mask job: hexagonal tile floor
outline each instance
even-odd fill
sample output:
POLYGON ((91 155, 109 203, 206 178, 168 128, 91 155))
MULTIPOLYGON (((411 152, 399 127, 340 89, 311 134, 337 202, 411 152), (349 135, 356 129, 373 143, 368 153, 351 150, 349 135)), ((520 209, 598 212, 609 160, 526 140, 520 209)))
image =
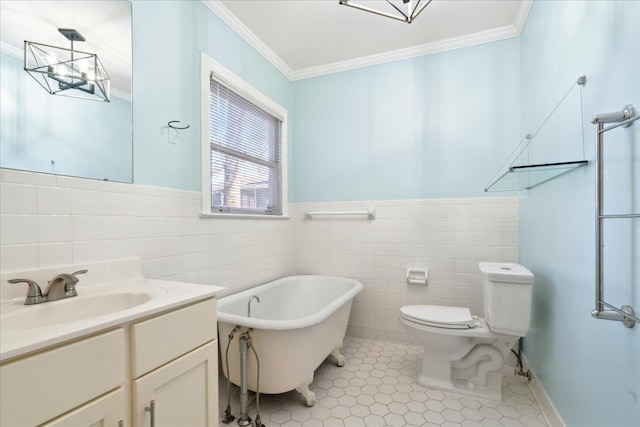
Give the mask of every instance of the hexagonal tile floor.
MULTIPOLYGON (((503 402, 476 399, 420 386, 414 380, 415 373, 419 370, 422 350, 417 346, 346 337, 342 351, 346 359, 345 367, 337 367, 332 359, 328 359, 316 370, 314 380, 310 387, 316 394, 317 404, 311 408, 307 407, 303 397, 295 391, 277 395, 260 395, 261 419, 265 426, 294 427, 298 426, 311 427, 440 426, 483 426, 521 426, 532 427, 547 426, 546 421, 527 384, 526 379, 513 375, 513 368, 505 368, 503 378, 503 402)), ((219 391, 220 415, 226 408, 228 399, 226 378, 220 373, 219 391)), ((239 388, 231 385, 231 409, 236 418, 229 426, 236 426, 239 413, 239 388)), ((256 406, 253 400, 250 409, 250 417, 255 420, 256 406)))

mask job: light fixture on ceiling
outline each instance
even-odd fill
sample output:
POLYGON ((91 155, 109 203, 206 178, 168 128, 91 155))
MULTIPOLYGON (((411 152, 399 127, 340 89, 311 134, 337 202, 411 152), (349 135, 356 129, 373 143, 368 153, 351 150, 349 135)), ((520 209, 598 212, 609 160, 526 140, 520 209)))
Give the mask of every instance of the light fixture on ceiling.
POLYGON ((387 17, 408 23, 413 22, 418 15, 430 4, 432 0, 363 0, 359 1, 347 0, 339 0, 339 4, 387 17), (386 10, 382 10, 381 6, 385 6, 386 10))
POLYGON ((78 98, 110 102, 110 79, 104 67, 96 54, 74 50, 74 41, 85 41, 84 37, 74 29, 58 29, 71 43, 70 49, 42 44, 28 41, 24 41, 24 69, 48 92, 53 95, 60 95, 78 98))

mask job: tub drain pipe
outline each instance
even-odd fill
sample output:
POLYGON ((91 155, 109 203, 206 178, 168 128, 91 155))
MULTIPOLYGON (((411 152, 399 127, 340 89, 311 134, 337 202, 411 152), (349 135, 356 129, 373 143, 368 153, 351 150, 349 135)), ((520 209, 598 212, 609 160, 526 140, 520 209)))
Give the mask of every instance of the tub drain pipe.
POLYGON ((230 401, 231 398, 230 393, 230 379, 229 364, 228 353, 231 342, 237 332, 240 328, 240 326, 235 326, 229 334, 225 354, 226 367, 227 379, 227 405, 222 421, 225 425, 231 422, 236 418, 231 414, 230 401))
POLYGON ((240 360, 240 380, 241 384, 240 397, 240 417, 238 420, 238 425, 242 427, 246 427, 251 425, 251 419, 248 414, 249 404, 249 400, 247 382, 247 354, 248 342, 250 341, 249 330, 248 330, 241 334, 239 342, 240 360))
POLYGON ((248 345, 251 349, 256 357, 257 367, 256 391, 256 417, 254 427, 266 427, 261 423, 260 410, 260 390, 259 386, 260 374, 260 363, 259 358, 251 339, 249 338, 248 345))

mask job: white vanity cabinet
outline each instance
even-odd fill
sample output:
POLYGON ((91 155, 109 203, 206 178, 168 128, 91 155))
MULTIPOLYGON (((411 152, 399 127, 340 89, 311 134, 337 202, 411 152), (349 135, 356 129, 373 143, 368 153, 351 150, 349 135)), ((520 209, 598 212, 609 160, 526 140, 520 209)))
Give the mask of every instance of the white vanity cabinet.
POLYGON ((133 325, 131 331, 132 354, 133 398, 133 425, 154 427, 167 426, 217 426, 218 417, 217 382, 218 383, 216 299, 210 299, 203 302, 133 325))
POLYGON ((125 427, 132 425, 151 427, 151 413, 145 409, 154 401, 155 415, 155 426, 216 426, 218 419, 216 298, 210 298, 113 327, 104 332, 97 331, 89 337, 78 337, 76 341, 6 361, 0 365, 0 425, 4 427, 45 425, 50 426, 102 426, 125 427))

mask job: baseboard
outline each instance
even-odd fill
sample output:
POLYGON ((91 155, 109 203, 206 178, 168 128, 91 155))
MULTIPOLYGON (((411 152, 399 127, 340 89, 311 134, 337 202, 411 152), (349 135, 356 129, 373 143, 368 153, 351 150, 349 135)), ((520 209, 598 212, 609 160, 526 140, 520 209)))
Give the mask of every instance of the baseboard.
POLYGON ((537 378, 524 354, 522 354, 524 371, 530 370, 532 375, 531 380, 528 385, 546 420, 548 425, 551 427, 566 427, 555 407, 546 392, 537 378))

